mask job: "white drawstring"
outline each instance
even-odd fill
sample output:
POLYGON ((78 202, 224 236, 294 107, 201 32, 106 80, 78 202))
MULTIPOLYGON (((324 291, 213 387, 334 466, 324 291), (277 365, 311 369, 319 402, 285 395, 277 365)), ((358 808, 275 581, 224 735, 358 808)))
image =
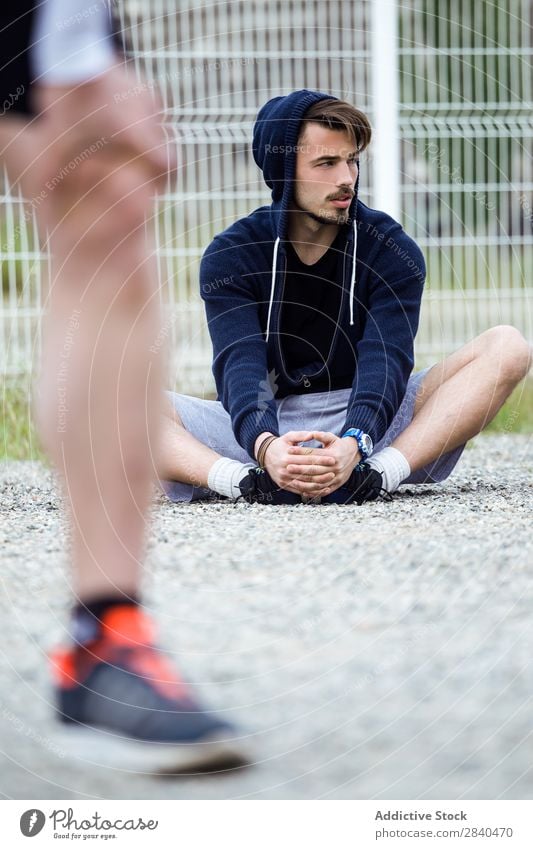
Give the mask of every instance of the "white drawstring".
POLYGON ((276 277, 276 271, 278 251, 280 240, 277 236, 274 246, 272 269, 271 288, 270 299, 267 319, 266 338, 265 342, 268 342, 269 336, 270 323, 274 297, 276 277))
MULTIPOLYGON (((266 338, 267 343, 269 339, 270 324, 274 298, 277 267, 277 260, 280 238, 277 236, 274 246, 272 266, 271 288, 269 306, 267 319, 266 338)), ((354 325, 354 319, 353 314, 354 310, 353 305, 355 289, 356 267, 357 237, 357 225, 354 220, 353 231, 354 229, 354 240, 352 266, 350 290, 350 325, 354 325)))
POLYGON ((352 268, 351 278, 350 293, 350 325, 354 325, 354 321, 353 314, 354 310, 353 306, 355 286, 356 266, 357 238, 357 225, 355 219, 353 223, 354 239, 353 253, 352 268))

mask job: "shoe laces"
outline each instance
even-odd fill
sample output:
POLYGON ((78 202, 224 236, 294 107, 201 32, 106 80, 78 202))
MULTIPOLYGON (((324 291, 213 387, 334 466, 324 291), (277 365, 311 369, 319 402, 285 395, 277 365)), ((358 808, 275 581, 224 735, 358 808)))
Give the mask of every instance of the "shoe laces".
POLYGON ((381 474, 375 470, 362 460, 354 469, 352 476, 353 479, 351 484, 357 505, 360 505, 367 500, 375 500, 380 497, 389 502, 393 500, 392 494, 382 486, 383 479, 381 474), (376 476, 379 476, 380 484, 379 488, 375 486, 376 476))
POLYGON ((273 481, 265 470, 260 467, 250 469, 244 481, 248 486, 244 494, 241 490, 241 495, 236 499, 235 504, 243 499, 249 503, 253 503, 255 496, 259 496, 263 501, 272 500, 272 494, 280 489, 273 481))

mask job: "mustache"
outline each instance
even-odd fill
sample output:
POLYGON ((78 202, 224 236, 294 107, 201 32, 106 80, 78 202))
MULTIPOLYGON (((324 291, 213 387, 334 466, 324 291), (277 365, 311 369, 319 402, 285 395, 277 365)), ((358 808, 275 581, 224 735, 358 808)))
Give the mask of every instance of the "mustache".
POLYGON ((350 199, 354 198, 355 192, 350 189, 348 189, 341 192, 339 192, 334 195, 328 196, 327 200, 343 200, 349 197, 350 199))

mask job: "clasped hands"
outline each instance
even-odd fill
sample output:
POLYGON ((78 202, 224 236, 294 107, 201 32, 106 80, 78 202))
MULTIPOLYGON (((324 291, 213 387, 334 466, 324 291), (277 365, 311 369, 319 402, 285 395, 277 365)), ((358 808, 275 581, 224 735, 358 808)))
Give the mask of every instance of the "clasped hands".
MULTIPOLYGON (((356 440, 351 437, 341 438, 330 432, 310 431, 291 431, 275 439, 267 448, 263 464, 271 478, 282 488, 293 493, 310 497, 325 496, 335 491, 347 481, 356 465, 361 459, 356 440), (322 443, 322 447, 302 446, 300 443, 313 440, 322 443)), ((259 436, 255 444, 256 451, 260 444, 269 434, 265 433, 259 436)))

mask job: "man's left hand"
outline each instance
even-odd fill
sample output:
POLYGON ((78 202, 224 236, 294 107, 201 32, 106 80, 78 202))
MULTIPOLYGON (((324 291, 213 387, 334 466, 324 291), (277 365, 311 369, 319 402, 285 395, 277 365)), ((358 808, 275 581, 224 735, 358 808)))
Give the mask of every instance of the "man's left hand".
POLYGON ((323 444, 323 448, 312 448, 301 446, 291 446, 288 450, 289 454, 298 455, 298 460, 287 465, 287 471, 295 476, 291 486, 304 494, 309 494, 309 481, 312 481, 312 455, 319 452, 323 456, 325 452, 335 463, 328 467, 328 472, 333 472, 335 476, 327 485, 327 492, 331 493, 341 487, 349 478, 354 468, 361 459, 360 453, 356 440, 351 437, 341 438, 332 433, 326 432, 313 432, 310 438, 323 444), (310 475, 306 476, 307 465, 310 465, 310 475), (308 463, 304 465, 302 459, 305 455, 308 463))

